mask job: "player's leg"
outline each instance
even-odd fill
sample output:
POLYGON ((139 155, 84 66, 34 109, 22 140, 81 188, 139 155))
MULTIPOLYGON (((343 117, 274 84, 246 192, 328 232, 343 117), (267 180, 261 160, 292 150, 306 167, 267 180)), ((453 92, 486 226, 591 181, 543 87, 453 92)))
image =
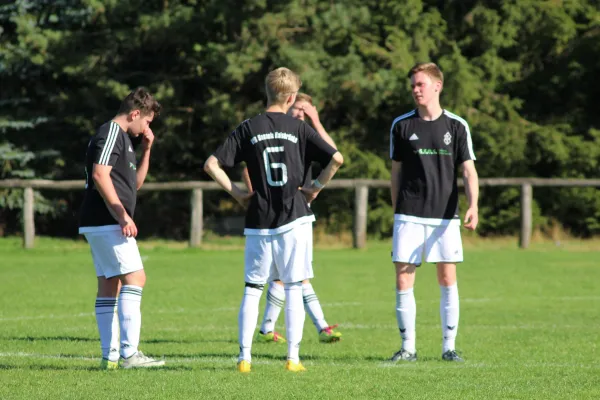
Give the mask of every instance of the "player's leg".
POLYGON ((120 282, 118 278, 106 279, 104 269, 110 271, 110 266, 114 261, 111 255, 111 248, 103 236, 107 233, 101 232, 85 234, 86 239, 89 243, 96 272, 98 284, 95 305, 95 313, 100 339, 102 355, 101 366, 102 369, 113 369, 118 368, 119 354, 119 325, 117 313, 117 298, 120 288, 120 282))
POLYGON ((417 360, 416 341, 416 303, 414 293, 414 287, 416 267, 421 264, 425 238, 425 229, 423 225, 404 221, 395 221, 393 231, 393 243, 392 260, 395 266, 396 278, 396 314, 399 331, 402 341, 401 349, 392 356, 392 361, 413 361, 417 360))
POLYGON ((118 297, 121 284, 118 277, 108 279, 103 276, 98 276, 98 287, 95 308, 96 319, 101 342, 102 356, 101 368, 106 369, 115 369, 118 367, 119 355, 119 323, 117 311, 118 297))
POLYGON ((120 328, 120 348, 121 364, 122 368, 155 367, 164 365, 164 361, 147 357, 138 349, 140 337, 141 323, 141 306, 142 292, 146 279, 141 259, 135 238, 129 237, 124 237, 120 231, 109 231, 102 235, 105 245, 109 249, 104 255, 111 260, 104 270, 106 279, 118 279, 121 283, 117 308, 120 328))
POLYGON ((460 227, 456 225, 428 227, 428 250, 427 262, 437 262, 437 276, 440 287, 440 313, 442 332, 442 359, 449 361, 464 361, 456 354, 455 343, 458 329, 459 319, 459 296, 457 284, 456 262, 463 262, 463 256, 462 245, 460 235, 460 227))
POLYGON ((264 342, 272 342, 285 343, 286 341, 284 337, 279 333, 275 331, 275 326, 285 301, 285 292, 283 283, 279 280, 274 280, 270 282, 267 294, 267 298, 264 315, 260 330, 257 336, 257 340, 264 342))
POLYGON ((309 279, 307 279, 302 282, 302 292, 305 309, 316 328, 319 335, 319 341, 323 343, 333 343, 341 340, 342 335, 341 332, 334 330, 338 325, 329 326, 325 319, 323 310, 316 294, 309 279))
POLYGON ((302 339, 305 316, 302 291, 302 281, 313 277, 312 264, 312 239, 310 234, 312 230, 312 223, 300 225, 287 232, 277 236, 273 243, 275 260, 279 276, 285 285, 286 301, 285 313, 286 317, 286 328, 288 343, 288 353, 286 367, 288 371, 297 372, 306 370, 300 362, 299 354, 300 344, 302 339))
POLYGON ((265 285, 268 280, 273 262, 271 236, 253 235, 246 236, 245 253, 245 282, 244 295, 242 300, 238 317, 239 329, 239 342, 240 350, 237 367, 239 372, 250 372, 251 368, 251 354, 252 342, 258 321, 259 309, 259 302, 265 285))

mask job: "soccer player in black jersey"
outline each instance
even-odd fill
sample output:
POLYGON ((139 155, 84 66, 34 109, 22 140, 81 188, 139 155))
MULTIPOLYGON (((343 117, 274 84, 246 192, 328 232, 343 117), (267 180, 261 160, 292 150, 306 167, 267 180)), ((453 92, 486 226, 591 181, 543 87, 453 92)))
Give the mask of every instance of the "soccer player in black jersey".
POLYGON ((154 135, 149 125, 160 110, 160 105, 145 88, 137 88, 124 99, 116 116, 110 121, 101 126, 89 142, 86 155, 86 175, 85 194, 79 224, 79 233, 84 234, 90 246, 98 282, 98 289, 95 309, 102 350, 101 369, 117 369, 120 355, 122 368, 153 367, 164 365, 164 361, 147 357, 138 349, 141 326, 140 302, 146 277, 135 238, 138 232, 133 220, 137 191, 142 185, 148 172, 150 156, 154 135), (141 159, 138 164, 130 137, 141 137, 141 159), (120 352, 119 347, 119 329, 120 333, 120 352))
POLYGON ((284 283, 286 307, 286 329, 288 336, 288 359, 285 369, 296 372, 305 370, 299 359, 299 349, 305 317, 302 293, 302 281, 312 277, 312 223, 315 219, 309 204, 329 181, 343 162, 343 157, 337 150, 328 144, 307 124, 286 114, 295 101, 301 82, 298 76, 288 68, 278 68, 267 75, 265 82, 267 97, 267 111, 241 123, 205 163, 204 170, 241 204, 247 207, 244 232, 246 236, 245 255, 245 289, 239 315, 239 337, 240 351, 237 368, 241 372, 251 372, 251 347, 259 311, 259 301, 265 284, 275 276, 284 283), (236 186, 221 167, 231 167, 244 161, 247 166, 253 192, 249 193, 236 186), (303 187, 313 161, 318 162, 324 169, 310 187, 303 187))
MULTIPOLYGON (((286 343, 285 338, 279 333, 275 331, 275 326, 285 300, 285 294, 283 284, 280 280, 275 280, 269 283, 263 320, 256 339, 263 342, 286 343)), ((309 279, 305 279, 302 283, 304 306, 317 330, 320 343, 333 343, 341 340, 342 333, 335 329, 337 325, 330 326, 326 321, 321 305, 309 279)), ((287 113, 293 117, 303 121, 307 117, 318 134, 332 147, 337 148, 333 140, 326 131, 320 121, 319 114, 312 101, 312 97, 304 93, 298 93, 295 102, 287 113)), ((247 168, 243 169, 243 179, 249 191, 253 189, 248 175, 247 168)), ((306 184, 310 185, 312 172, 308 172, 306 184)))
POLYGON ((392 361, 415 361, 417 357, 415 340, 416 306, 413 290, 416 269, 423 261, 437 264, 437 275, 441 293, 440 310, 443 340, 442 347, 442 359, 449 361, 463 361, 454 350, 459 318, 459 300, 456 279, 456 263, 463 262, 463 256, 458 209, 458 190, 456 180, 458 172, 462 170, 468 204, 464 220, 466 229, 475 230, 478 222, 478 178, 474 163, 475 158, 469 127, 464 119, 441 108, 439 98, 443 85, 443 74, 435 63, 421 63, 415 65, 408 74, 411 81, 412 93, 417 108, 395 119, 392 124, 390 134, 390 156, 392 160, 391 181, 391 192, 394 217, 392 260, 395 264, 397 285, 396 312, 402 343, 401 349, 393 355, 392 361))

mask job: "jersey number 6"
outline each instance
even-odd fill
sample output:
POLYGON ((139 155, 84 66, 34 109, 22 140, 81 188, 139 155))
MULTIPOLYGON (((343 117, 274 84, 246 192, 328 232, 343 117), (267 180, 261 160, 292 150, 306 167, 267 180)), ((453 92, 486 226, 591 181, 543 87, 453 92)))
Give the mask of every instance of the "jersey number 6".
POLYGON ((263 156, 267 178, 267 181, 270 186, 280 187, 286 184, 288 178, 287 173, 287 168, 285 164, 275 162, 269 163, 269 153, 275 153, 284 151, 284 146, 278 146, 276 147, 267 147, 263 152, 263 156), (274 181, 272 171, 275 169, 281 169, 281 180, 274 181))

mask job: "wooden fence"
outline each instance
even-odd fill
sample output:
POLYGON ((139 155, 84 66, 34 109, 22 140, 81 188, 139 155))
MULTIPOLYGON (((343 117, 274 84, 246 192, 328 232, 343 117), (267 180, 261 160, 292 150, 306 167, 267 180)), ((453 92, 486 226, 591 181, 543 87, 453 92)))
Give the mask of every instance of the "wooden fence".
MULTIPOLYGON (((484 178, 479 180, 481 187, 494 186, 521 186, 521 214, 520 247, 525 248, 529 247, 532 231, 532 205, 533 187, 600 187, 600 179, 508 178, 484 178)), ((84 182, 79 180, 70 181, 32 180, 10 180, 0 180, 0 188, 19 188, 24 189, 23 224, 23 244, 25 248, 33 248, 35 235, 34 210, 34 189, 45 190, 83 190, 84 182)), ((194 247, 202 245, 203 227, 203 191, 220 190, 219 186, 214 182, 198 181, 185 181, 183 182, 149 182, 144 184, 140 191, 191 191, 191 213, 189 246, 194 247)), ((386 180, 350 179, 335 179, 328 184, 327 190, 336 189, 354 189, 355 193, 353 244, 355 248, 363 248, 366 244, 368 201, 369 188, 390 188, 390 182, 386 180)), ((459 180, 460 187, 463 181, 459 180)))

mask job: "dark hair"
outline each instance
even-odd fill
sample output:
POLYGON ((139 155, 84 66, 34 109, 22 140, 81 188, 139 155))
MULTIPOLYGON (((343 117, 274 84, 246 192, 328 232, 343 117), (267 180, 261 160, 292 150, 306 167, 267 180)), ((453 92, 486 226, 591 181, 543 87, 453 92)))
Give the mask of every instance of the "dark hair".
POLYGON ((155 117, 158 116, 161 110, 161 106, 158 102, 146 88, 142 87, 138 87, 129 94, 122 102, 119 109, 118 114, 127 114, 135 110, 140 110, 142 115, 147 115, 153 112, 155 117))

